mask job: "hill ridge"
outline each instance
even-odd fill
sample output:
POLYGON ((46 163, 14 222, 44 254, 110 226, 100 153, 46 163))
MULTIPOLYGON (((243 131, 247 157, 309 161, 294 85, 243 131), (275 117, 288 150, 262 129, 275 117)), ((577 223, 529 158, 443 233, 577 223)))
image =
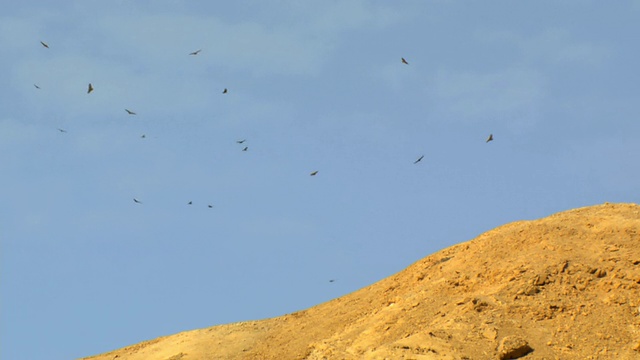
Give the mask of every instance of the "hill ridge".
POLYGON ((530 359, 623 359, 640 357, 640 207, 636 204, 605 204, 559 212, 538 220, 515 221, 488 231, 469 241, 451 246, 419 260, 405 269, 360 290, 301 311, 274 318, 215 326, 162 337, 85 359, 172 359, 471 359, 523 358, 530 359))

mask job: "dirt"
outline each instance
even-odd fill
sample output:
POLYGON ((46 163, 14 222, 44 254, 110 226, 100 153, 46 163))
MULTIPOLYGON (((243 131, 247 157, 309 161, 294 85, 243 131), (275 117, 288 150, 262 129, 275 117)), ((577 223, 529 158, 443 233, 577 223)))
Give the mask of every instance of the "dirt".
POLYGON ((450 247, 426 257, 398 273, 353 293, 305 310, 270 319, 222 325, 175 334, 88 358, 94 360, 116 359, 121 360, 156 359, 166 360, 219 359, 574 359, 640 359, 640 206, 633 204, 606 204, 565 211, 539 220, 510 223, 485 233, 470 241, 450 247))

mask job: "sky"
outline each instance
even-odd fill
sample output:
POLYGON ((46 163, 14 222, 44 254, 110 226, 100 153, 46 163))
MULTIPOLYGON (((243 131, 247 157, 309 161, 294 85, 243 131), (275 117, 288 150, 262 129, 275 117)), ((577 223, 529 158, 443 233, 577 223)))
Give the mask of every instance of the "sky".
POLYGON ((544 217, 560 211, 607 202, 640 203, 640 49, 636 43, 640 27, 640 1, 493 1, 473 2, 401 0, 255 1, 3 1, 0 22, 0 346, 1 359, 70 359, 97 354, 165 335, 220 324, 273 317, 305 309, 352 292, 390 276, 426 256, 509 222, 544 217))

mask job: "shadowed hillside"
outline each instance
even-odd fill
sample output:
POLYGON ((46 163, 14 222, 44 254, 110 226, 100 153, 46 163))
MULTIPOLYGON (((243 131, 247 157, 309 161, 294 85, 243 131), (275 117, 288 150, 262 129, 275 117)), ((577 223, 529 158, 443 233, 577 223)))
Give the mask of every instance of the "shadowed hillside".
POLYGON ((539 220, 514 222, 489 231, 470 241, 453 246, 426 257, 400 272, 363 289, 309 309, 270 319, 223 325, 171 335, 88 358, 94 360, 183 359, 374 359, 625 359, 640 358, 640 206, 633 204, 605 204, 562 212, 539 220))

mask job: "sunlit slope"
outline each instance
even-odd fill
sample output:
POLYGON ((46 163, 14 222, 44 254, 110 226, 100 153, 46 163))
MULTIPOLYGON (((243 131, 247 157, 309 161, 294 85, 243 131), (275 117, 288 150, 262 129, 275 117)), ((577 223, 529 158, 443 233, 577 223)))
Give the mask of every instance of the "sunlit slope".
POLYGON ((88 358, 96 360, 183 359, 487 359, 524 357, 528 359, 623 359, 640 358, 640 206, 633 204, 605 204, 558 213, 539 220, 516 222, 499 227, 476 238, 430 255, 398 273, 353 293, 306 310, 271 319, 223 325, 171 335, 88 358))

